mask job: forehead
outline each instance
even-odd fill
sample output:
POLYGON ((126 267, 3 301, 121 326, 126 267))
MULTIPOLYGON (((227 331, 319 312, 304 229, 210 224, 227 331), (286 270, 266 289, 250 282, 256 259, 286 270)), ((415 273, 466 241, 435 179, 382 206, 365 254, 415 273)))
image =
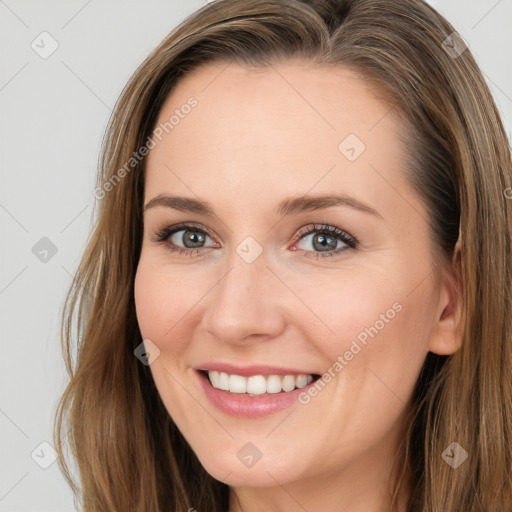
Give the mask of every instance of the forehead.
POLYGON ((160 111, 157 126, 167 126, 148 155, 146 174, 146 197, 175 190, 209 197, 213 193, 234 201, 238 194, 250 194, 254 199, 273 196, 274 191, 293 193, 347 191, 374 200, 383 184, 382 173, 397 184, 401 181, 405 158, 399 137, 404 127, 389 105, 378 99, 378 92, 353 71, 338 65, 317 64, 301 61, 290 61, 262 68, 250 68, 233 63, 214 63, 205 65, 190 73, 179 81, 160 111), (192 99, 196 102, 194 107, 189 108, 192 99))

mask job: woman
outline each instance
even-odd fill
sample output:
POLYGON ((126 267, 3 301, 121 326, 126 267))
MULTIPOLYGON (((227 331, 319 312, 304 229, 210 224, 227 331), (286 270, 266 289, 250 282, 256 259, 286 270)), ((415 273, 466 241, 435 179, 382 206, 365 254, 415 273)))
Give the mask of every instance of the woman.
POLYGON ((220 0, 199 10, 171 33, 135 72, 122 94, 106 134, 95 196, 100 200, 97 220, 64 310, 63 339, 70 381, 58 407, 55 436, 62 470, 87 511, 251 511, 258 510, 359 511, 512 511, 512 383, 511 214, 512 168, 508 141, 492 97, 469 50, 450 24, 420 0, 288 1, 220 0), (72 479, 63 454, 67 439, 79 468, 81 491, 72 479), (72 344, 80 336, 75 366, 71 360, 72 344), (71 317, 77 315, 76 336, 71 317))

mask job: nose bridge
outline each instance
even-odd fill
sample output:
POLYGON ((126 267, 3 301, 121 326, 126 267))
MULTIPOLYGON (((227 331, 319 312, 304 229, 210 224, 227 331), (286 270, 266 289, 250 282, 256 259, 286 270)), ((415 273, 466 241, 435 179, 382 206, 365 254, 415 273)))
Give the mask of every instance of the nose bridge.
POLYGON ((272 286, 271 280, 275 280, 275 276, 266 268, 267 261, 263 254, 259 254, 255 259, 245 257, 246 254, 250 254, 251 246, 245 254, 242 250, 248 248, 243 242, 235 249, 227 260, 226 270, 214 288, 203 319, 210 334, 223 341, 232 342, 239 342, 251 335, 257 335, 271 337, 276 336, 283 327, 283 320, 277 302, 278 294, 269 292, 272 286))

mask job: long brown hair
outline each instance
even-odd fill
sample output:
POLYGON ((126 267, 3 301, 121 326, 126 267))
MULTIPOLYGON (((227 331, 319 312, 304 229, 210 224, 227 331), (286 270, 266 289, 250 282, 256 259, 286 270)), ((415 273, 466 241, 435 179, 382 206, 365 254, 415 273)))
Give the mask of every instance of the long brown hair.
POLYGON ((54 437, 61 469, 86 512, 171 511, 227 511, 229 487, 209 476, 165 410, 147 366, 134 357, 134 349, 142 342, 134 305, 134 281, 142 240, 142 207, 145 160, 138 150, 147 144, 163 103, 181 76, 212 60, 262 67, 295 57, 350 67, 377 86, 384 100, 404 117, 403 141, 409 154, 408 179, 427 206, 434 248, 433 261, 437 269, 453 261, 457 241, 463 309, 463 346, 451 356, 428 354, 416 386, 410 418, 400 455, 402 471, 393 488, 395 498, 409 473, 412 477, 407 512, 469 512, 512 511, 512 305, 511 284, 512 196, 512 169, 509 143, 492 96, 473 57, 453 28, 441 15, 421 0, 218 0, 197 11, 171 32, 134 73, 117 102, 104 139, 100 161, 96 194, 99 199, 95 224, 65 304, 62 321, 63 350, 70 381, 57 407, 54 437), (455 469, 444 461, 443 451, 455 441, 468 453, 468 460, 455 469), (76 484, 67 463, 66 446, 78 465, 80 485, 76 484))

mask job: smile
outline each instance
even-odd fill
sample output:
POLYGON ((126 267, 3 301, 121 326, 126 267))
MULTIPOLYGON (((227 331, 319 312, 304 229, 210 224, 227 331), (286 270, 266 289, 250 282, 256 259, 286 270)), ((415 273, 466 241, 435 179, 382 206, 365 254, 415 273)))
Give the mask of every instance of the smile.
POLYGON ((248 377, 212 370, 206 372, 212 386, 217 389, 237 394, 245 394, 249 396, 257 396, 265 394, 274 394, 284 392, 288 392, 305 387, 314 380, 314 376, 305 374, 293 375, 270 375, 266 377, 262 375, 254 375, 248 377))
POLYGON ((273 414, 293 406, 298 400, 299 394, 305 391, 321 377, 317 374, 297 373, 293 374, 290 370, 281 369, 282 373, 278 372, 278 368, 259 368, 247 369, 231 368, 226 365, 210 365, 219 367, 216 369, 196 368, 195 373, 206 397, 218 410, 227 415, 254 419, 273 414), (238 375, 242 372, 246 375, 238 375))

